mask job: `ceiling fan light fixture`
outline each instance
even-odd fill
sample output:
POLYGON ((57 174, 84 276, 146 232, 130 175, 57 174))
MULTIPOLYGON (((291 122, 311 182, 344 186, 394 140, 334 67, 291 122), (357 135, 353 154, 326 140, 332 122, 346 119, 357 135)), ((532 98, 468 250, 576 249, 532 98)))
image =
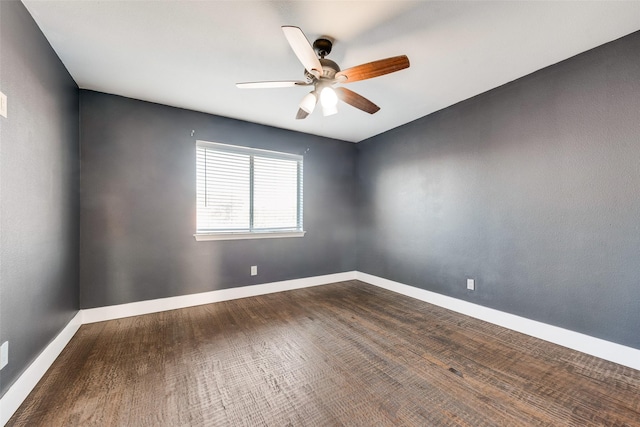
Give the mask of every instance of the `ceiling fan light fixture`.
POLYGON ((337 106, 332 106, 327 107, 323 106, 323 116, 329 116, 337 114, 338 111, 337 106))
POLYGON ((311 114, 314 110, 315 106, 317 102, 317 98, 315 92, 311 92, 306 95, 305 96, 300 103, 299 108, 306 112, 306 113, 311 114))
POLYGON ((337 113, 337 108, 338 98, 336 93, 333 88, 328 86, 324 87, 320 93, 320 100, 323 110, 323 115, 326 116, 333 115, 337 113))

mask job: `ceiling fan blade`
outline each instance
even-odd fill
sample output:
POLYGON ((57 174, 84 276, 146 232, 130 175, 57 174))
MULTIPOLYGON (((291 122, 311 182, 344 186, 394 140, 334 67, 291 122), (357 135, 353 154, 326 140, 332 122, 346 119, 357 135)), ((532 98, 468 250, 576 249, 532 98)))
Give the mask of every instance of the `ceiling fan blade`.
POLYGON ((348 104, 352 106, 370 114, 373 114, 380 110, 380 107, 375 104, 366 98, 346 88, 339 87, 335 89, 339 99, 348 104))
POLYGON ((297 120, 304 119, 309 115, 309 113, 300 108, 297 113, 296 118, 297 120))
POLYGON ((339 72, 335 76, 338 81, 342 83, 349 83, 359 81, 376 77, 402 70, 408 68, 410 64, 408 57, 405 55, 398 56, 379 60, 349 68, 339 72))
POLYGON ((261 82, 250 82, 236 83, 237 87, 242 89, 265 88, 277 88, 299 86, 306 86, 310 84, 304 81, 263 81, 261 82))
POLYGON ((314 75, 318 78, 322 73, 322 66, 312 46, 300 28, 293 26, 283 26, 282 29, 286 38, 297 57, 308 72, 314 75))

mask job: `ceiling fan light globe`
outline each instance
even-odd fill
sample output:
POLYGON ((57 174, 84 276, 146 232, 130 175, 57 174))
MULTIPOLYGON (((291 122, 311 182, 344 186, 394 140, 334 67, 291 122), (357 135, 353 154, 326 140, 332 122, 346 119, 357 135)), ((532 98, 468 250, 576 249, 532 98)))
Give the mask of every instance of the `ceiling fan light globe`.
POLYGON ((317 100, 316 95, 312 92, 305 95, 305 96, 302 100, 299 106, 299 108, 308 113, 309 114, 311 114, 314 110, 317 100))
POLYGON ((326 105, 328 106, 322 105, 323 112, 323 116, 328 116, 337 114, 338 110, 337 107, 337 105, 326 105))
POLYGON ((327 87, 323 88, 320 94, 320 101, 324 110, 324 108, 335 109, 337 113, 336 107, 338 102, 338 98, 336 93, 333 88, 327 86, 327 87))

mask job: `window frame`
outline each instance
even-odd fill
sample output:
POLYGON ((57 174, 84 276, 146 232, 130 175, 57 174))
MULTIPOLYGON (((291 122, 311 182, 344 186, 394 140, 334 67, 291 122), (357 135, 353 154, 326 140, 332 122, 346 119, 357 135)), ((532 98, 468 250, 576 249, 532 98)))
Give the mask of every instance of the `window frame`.
MULTIPOLYGON (((260 239, 269 238, 280 238, 303 237, 306 233, 303 227, 303 186, 304 160, 302 155, 281 152, 200 140, 196 140, 196 169, 197 167, 197 151, 199 147, 213 149, 222 152, 264 157, 265 158, 288 160, 294 160, 298 162, 297 183, 298 188, 297 193, 297 225, 296 229, 287 230, 269 229, 255 230, 251 228, 253 223, 253 209, 250 209, 250 230, 234 231, 215 230, 209 231, 199 231, 197 228, 197 217, 198 213, 197 196, 196 197, 196 233, 193 235, 197 241, 226 240, 260 239)), ((250 197, 253 198, 254 187, 253 176, 253 156, 251 160, 250 179, 250 197)), ((196 176, 196 190, 198 186, 198 179, 196 176)), ((253 200, 249 201, 253 206, 253 200)))

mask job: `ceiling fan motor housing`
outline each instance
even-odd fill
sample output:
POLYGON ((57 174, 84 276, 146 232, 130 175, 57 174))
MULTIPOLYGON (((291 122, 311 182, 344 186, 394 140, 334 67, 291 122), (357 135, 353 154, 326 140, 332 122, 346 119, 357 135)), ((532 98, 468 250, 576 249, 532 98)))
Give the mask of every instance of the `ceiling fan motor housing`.
MULTIPOLYGON (((319 78, 331 79, 335 78, 336 73, 340 71, 340 67, 333 61, 328 59, 323 58, 319 60, 322 66, 322 73, 319 78)), ((304 73, 307 82, 311 83, 315 80, 315 76, 309 72, 305 68, 304 73)))
POLYGON ((338 65, 333 61, 328 59, 322 58, 320 60, 323 70, 322 75, 321 77, 329 79, 333 79, 334 78, 336 73, 340 71, 340 69, 338 65))

